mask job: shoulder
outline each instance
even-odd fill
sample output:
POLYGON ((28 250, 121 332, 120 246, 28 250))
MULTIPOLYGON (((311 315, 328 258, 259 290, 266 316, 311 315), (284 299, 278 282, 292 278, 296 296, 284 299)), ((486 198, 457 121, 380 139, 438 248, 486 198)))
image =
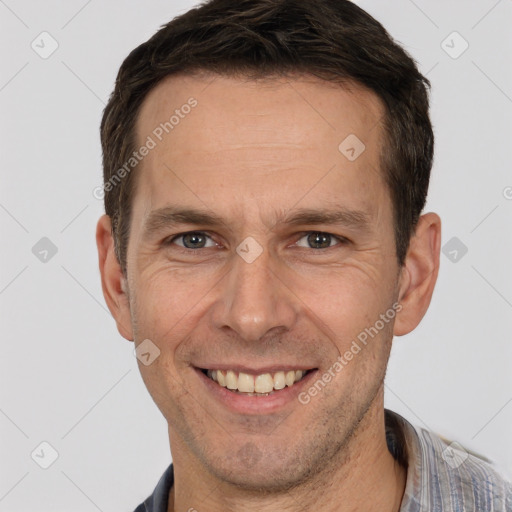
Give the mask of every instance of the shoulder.
POLYGON ((174 477, 173 472, 173 465, 171 464, 161 477, 152 494, 133 511, 136 512, 167 512, 168 508, 168 500, 169 492, 173 484, 174 477))
POLYGON ((422 429, 418 429, 422 444, 425 448, 433 481, 438 479, 440 491, 450 495, 450 500, 461 507, 454 507, 455 510, 465 510, 472 506, 476 510, 502 512, 512 511, 512 484, 502 475, 497 471, 492 462, 481 455, 472 451, 456 441, 450 441, 435 433, 422 429))
POLYGON ((408 464, 408 473, 403 503, 407 505, 401 511, 422 511, 449 512, 476 511, 508 512, 512 511, 512 483, 500 474, 489 460, 458 443, 447 439, 429 430, 412 425, 397 414, 392 412, 403 431, 408 464))

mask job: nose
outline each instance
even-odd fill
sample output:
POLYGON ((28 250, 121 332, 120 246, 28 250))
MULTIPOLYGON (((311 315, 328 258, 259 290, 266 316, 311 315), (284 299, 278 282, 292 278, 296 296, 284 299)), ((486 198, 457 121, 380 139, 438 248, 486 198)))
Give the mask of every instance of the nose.
POLYGON ((225 331, 230 330, 236 332, 240 338, 248 342, 256 342, 262 339, 272 331, 275 333, 290 330, 296 321, 299 308, 298 300, 284 281, 279 276, 277 268, 270 268, 272 263, 268 251, 264 250, 256 260, 249 262, 235 253, 231 268, 220 284, 220 295, 214 306, 212 317, 215 328, 225 331))

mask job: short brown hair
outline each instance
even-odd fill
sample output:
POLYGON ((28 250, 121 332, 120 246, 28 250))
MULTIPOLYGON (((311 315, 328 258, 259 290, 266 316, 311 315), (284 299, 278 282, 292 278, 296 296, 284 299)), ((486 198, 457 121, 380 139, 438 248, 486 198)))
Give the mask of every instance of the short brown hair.
MULTIPOLYGON (((415 62, 389 35, 380 23, 350 0, 210 0, 165 24, 153 37, 132 51, 122 64, 117 76, 114 90, 104 111, 101 126, 101 139, 103 154, 104 182, 111 184, 120 168, 129 160, 136 148, 135 126, 141 105, 148 94, 162 79, 173 74, 201 71, 230 75, 242 74, 251 77, 268 77, 302 73, 341 83, 355 82, 374 92, 383 101, 386 111, 383 121, 385 136, 381 150, 381 168, 390 191, 393 208, 396 253, 399 265, 403 264, 412 235, 426 200, 433 157, 434 136, 429 116, 428 81, 418 70, 415 62)), ((134 173, 130 172, 116 185, 105 188, 105 211, 111 218, 117 258, 125 274, 126 259, 134 184, 134 173)))

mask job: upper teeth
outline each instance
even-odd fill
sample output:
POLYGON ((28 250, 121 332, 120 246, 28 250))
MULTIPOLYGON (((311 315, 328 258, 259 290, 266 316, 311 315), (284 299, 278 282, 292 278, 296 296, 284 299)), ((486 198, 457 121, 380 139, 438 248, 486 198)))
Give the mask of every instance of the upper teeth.
POLYGON ((273 374, 267 373, 257 375, 253 375, 241 372, 218 370, 208 370, 206 374, 220 385, 231 390, 237 390, 241 392, 255 393, 269 393, 273 391, 282 389, 286 386, 291 386, 296 382, 302 379, 306 372, 301 370, 279 371, 273 374))

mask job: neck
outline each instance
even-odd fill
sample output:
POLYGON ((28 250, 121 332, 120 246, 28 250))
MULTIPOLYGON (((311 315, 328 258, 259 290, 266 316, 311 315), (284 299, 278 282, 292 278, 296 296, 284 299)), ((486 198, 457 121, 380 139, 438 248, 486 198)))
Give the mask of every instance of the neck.
POLYGON ((349 512, 372 510, 380 510, 386 512, 398 512, 404 491, 407 471, 391 456, 386 444, 383 400, 376 399, 345 446, 330 460, 326 460, 325 467, 322 472, 311 476, 308 480, 295 488, 284 492, 271 494, 250 492, 236 487, 227 482, 217 480, 194 458, 185 450, 173 450, 175 483, 169 495, 169 512, 183 512, 206 509, 210 512, 248 512, 257 511, 261 512, 319 510, 327 512, 349 512))

